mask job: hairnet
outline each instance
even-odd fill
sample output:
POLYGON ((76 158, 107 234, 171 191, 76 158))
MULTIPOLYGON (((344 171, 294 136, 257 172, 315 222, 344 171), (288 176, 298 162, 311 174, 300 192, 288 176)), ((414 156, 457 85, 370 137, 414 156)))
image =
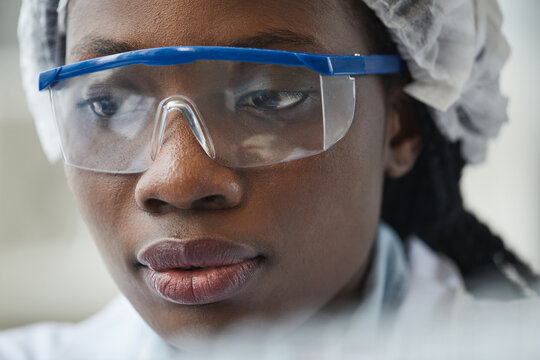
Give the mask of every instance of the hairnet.
POLYGON ((23 84, 30 110, 33 116, 42 147, 49 161, 53 162, 59 159, 61 155, 59 137, 50 106, 50 102, 48 92, 38 92, 38 76, 40 72, 59 65, 63 62, 63 55, 65 23, 65 10, 68 0, 23 0, 19 17, 18 32, 20 52, 20 63, 22 72, 23 84))
MULTIPOLYGON (((470 163, 481 162, 485 157, 488 139, 496 136, 507 117, 506 111, 507 101, 500 91, 499 84, 500 71, 509 54, 509 48, 501 30, 502 15, 495 0, 363 0, 376 14, 388 29, 410 71, 413 81, 404 88, 408 94, 427 105, 439 130, 449 141, 460 141, 463 158, 470 163)), ((60 157, 59 139, 51 112, 45 110, 49 105, 48 94, 38 92, 37 81, 39 72, 62 64, 64 53, 65 12, 68 0, 23 0, 18 29, 24 86, 42 145, 49 160, 54 161, 60 157)))
POLYGON ((509 47, 501 32, 502 16, 496 0, 363 0, 377 15, 388 29, 397 45, 401 56, 406 61, 413 80, 405 89, 407 93, 427 105, 441 133, 451 141, 461 141, 461 149, 464 159, 471 163, 484 161, 488 139, 496 136, 501 126, 507 119, 506 107, 508 102, 499 89, 499 73, 509 54, 509 47))

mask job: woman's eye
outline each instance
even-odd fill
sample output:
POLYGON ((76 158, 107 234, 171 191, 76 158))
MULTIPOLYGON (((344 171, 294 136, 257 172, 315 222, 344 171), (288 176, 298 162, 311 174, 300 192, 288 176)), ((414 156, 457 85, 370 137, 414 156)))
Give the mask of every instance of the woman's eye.
POLYGON ((267 111, 268 110, 279 110, 291 107, 299 104, 306 99, 307 95, 305 93, 297 91, 281 91, 259 90, 246 95, 241 98, 238 103, 238 107, 250 107, 259 110, 267 111))
POLYGON ((109 119, 116 116, 122 104, 118 99, 111 96, 101 96, 97 97, 91 97, 84 99, 77 103, 77 107, 82 110, 88 110, 92 112, 92 114, 99 118, 104 119, 109 119))
POLYGON ((98 116, 104 118, 109 118, 114 116, 117 112, 119 108, 117 101, 111 98, 101 98, 99 99, 93 99, 88 101, 88 104, 93 112, 98 116))

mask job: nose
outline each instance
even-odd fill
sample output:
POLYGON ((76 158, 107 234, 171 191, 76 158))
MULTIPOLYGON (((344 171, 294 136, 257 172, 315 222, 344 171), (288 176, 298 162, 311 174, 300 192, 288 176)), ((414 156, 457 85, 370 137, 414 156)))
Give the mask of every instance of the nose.
POLYGON ((145 211, 156 213, 160 213, 177 210, 225 209, 240 206, 244 192, 240 177, 234 170, 220 165, 210 158, 204 151, 193 134, 186 120, 180 113, 176 113, 170 116, 161 148, 155 157, 154 161, 147 171, 142 174, 137 183, 135 191, 135 199, 138 206, 145 211))

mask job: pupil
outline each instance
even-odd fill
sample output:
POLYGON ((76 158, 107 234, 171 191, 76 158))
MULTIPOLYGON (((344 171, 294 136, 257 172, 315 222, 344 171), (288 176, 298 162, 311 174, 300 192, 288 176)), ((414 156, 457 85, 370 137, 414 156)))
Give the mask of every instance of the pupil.
POLYGON ((98 114, 102 116, 111 116, 115 114, 117 112, 118 108, 117 104, 113 101, 109 99, 103 99, 98 102, 97 103, 96 109, 95 109, 98 114))
POLYGON ((254 98, 253 102, 255 106, 269 108, 274 108, 280 105, 280 95, 276 92, 263 92, 258 95, 258 96, 254 98))

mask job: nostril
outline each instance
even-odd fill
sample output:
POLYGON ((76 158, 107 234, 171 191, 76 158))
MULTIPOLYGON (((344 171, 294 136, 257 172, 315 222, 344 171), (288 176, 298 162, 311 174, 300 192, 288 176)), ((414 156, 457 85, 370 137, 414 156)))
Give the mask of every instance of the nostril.
POLYGON ((209 195, 199 199, 193 202, 192 207, 192 208, 197 209, 215 209, 224 208, 226 204, 226 200, 224 196, 219 194, 215 194, 213 195, 209 195))
POLYGON ((201 199, 207 202, 214 202, 219 201, 219 198, 223 198, 223 196, 217 195, 211 195, 201 199))
POLYGON ((167 206, 167 203, 161 200, 153 198, 151 198, 143 201, 143 206, 146 211, 154 213, 159 212, 165 207, 167 206))

